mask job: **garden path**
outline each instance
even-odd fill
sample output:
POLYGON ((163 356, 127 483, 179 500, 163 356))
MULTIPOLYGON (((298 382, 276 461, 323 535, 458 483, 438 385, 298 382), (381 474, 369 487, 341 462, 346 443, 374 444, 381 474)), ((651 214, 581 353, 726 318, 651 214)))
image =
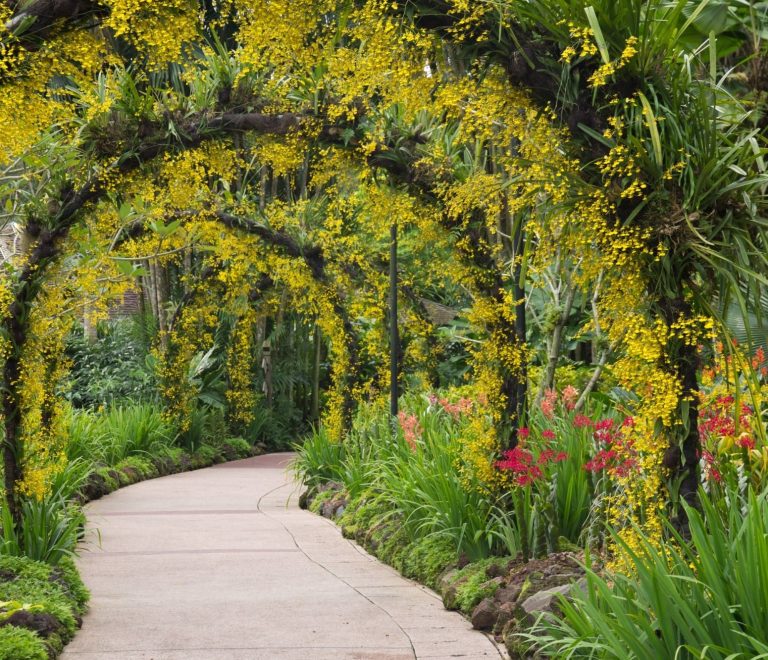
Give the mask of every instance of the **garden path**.
POLYGON ((120 490, 88 506, 89 529, 86 546, 77 562, 93 597, 82 628, 63 654, 64 660, 162 660, 349 659, 394 660, 417 658, 501 658, 501 652, 489 638, 473 629, 458 613, 446 612, 436 594, 396 573, 341 536, 338 528, 327 520, 297 508, 298 489, 286 470, 291 454, 272 454, 140 483, 120 490))

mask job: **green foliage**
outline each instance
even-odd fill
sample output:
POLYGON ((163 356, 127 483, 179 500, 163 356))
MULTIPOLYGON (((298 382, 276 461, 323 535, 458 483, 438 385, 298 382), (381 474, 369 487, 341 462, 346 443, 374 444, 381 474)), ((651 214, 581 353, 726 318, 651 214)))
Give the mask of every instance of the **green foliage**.
POLYGON ((50 498, 66 501, 68 501, 75 497, 80 490, 85 484, 93 471, 93 465, 91 461, 85 460, 81 456, 68 461, 65 467, 52 477, 50 498))
POLYGON ((342 473, 342 467, 346 454, 346 448, 344 443, 334 441, 330 439, 326 430, 322 426, 306 438, 301 444, 296 446, 297 456, 292 466, 298 478, 306 485, 312 487, 330 481, 339 481, 342 473))
POLYGON ((278 451, 290 449, 296 437, 306 434, 307 427, 304 423, 302 412, 289 397, 279 396, 272 407, 267 406, 263 398, 259 398, 253 412, 253 419, 242 432, 253 444, 260 443, 268 447, 272 450, 278 451))
POLYGON ((203 447, 205 443, 219 441, 228 435, 228 431, 224 418, 224 414, 222 409, 205 405, 201 405, 195 408, 189 416, 187 428, 178 434, 178 442, 187 451, 194 452, 203 447))
POLYGON ((576 426, 574 413, 560 406, 556 414, 548 420, 539 409, 530 413, 531 447, 545 448, 549 447, 566 454, 568 458, 553 465, 548 479, 540 485, 543 491, 537 507, 546 520, 547 533, 550 537, 549 545, 553 547, 560 536, 575 544, 582 541, 589 522, 595 500, 600 492, 596 480, 584 467, 597 451, 594 436, 594 423, 602 419, 614 418, 612 410, 591 397, 587 408, 579 413, 579 417, 590 419, 589 425, 576 426), (541 435, 547 431, 555 433, 555 439, 549 444, 541 435))
POLYGON ((120 320, 99 325, 97 340, 92 342, 82 336, 82 329, 74 330, 68 341, 66 353, 73 363, 65 396, 76 408, 95 408, 127 400, 138 401, 156 401, 156 380, 149 352, 149 336, 155 333, 149 326, 152 321, 139 319, 120 320))
POLYGON ((16 603, 20 606, 54 617, 53 631, 44 639, 32 631, 10 625, 0 628, 0 658, 11 660, 22 660, 26 658, 48 658, 51 653, 57 653, 76 631, 78 618, 84 611, 89 596, 71 560, 65 559, 56 567, 24 557, 0 556, 0 601, 16 603))
POLYGON ((388 412, 377 404, 361 407, 348 437, 342 443, 332 442, 322 429, 310 436, 299 449, 294 468, 305 484, 312 486, 329 481, 342 482, 354 501, 369 489, 376 492, 389 511, 398 515, 409 543, 429 536, 447 540, 457 553, 463 553, 473 560, 488 556, 498 544, 495 536, 491 531, 493 501, 479 485, 467 480, 456 470, 460 445, 459 429, 450 416, 430 408, 425 397, 414 396, 406 399, 407 409, 416 411, 423 431, 417 448, 412 448, 404 438, 402 430, 393 428, 388 412))
POLYGON ((40 637, 30 630, 13 626, 0 627, 0 660, 49 660, 49 655, 47 647, 40 637))
POLYGON ((768 607, 768 492, 758 496, 750 493, 748 506, 744 509, 734 506, 720 508, 702 493, 702 512, 687 507, 692 541, 686 542, 668 525, 671 541, 659 548, 646 538, 636 550, 623 545, 622 550, 629 564, 628 574, 611 574, 603 578, 589 571, 586 592, 578 594, 572 603, 563 602, 561 619, 542 619, 526 639, 537 644, 547 654, 558 657, 591 658, 710 658, 761 657, 768 652, 768 635, 765 618, 768 607))
POLYGON ((176 432, 157 407, 151 404, 120 404, 101 412, 70 409, 67 420, 67 454, 70 459, 81 458, 88 461, 96 461, 112 466, 117 464, 126 457, 139 454, 162 455, 173 443, 176 432))
POLYGON ((193 465, 195 467, 204 467, 221 461, 221 454, 217 448, 209 444, 200 444, 192 455, 193 465))
POLYGON ((471 613, 475 606, 484 598, 493 596, 499 585, 488 578, 488 567, 498 565, 505 565, 506 561, 499 558, 490 558, 472 563, 463 568, 453 577, 452 583, 456 585, 455 605, 461 612, 471 613))
POLYGON ((23 556, 55 565, 64 558, 73 554, 82 529, 85 523, 85 517, 80 509, 68 504, 60 497, 49 497, 41 501, 29 499, 22 502, 20 525, 14 525, 8 508, 3 508, 0 517, 2 524, 2 535, 0 549, 0 555, 23 556))

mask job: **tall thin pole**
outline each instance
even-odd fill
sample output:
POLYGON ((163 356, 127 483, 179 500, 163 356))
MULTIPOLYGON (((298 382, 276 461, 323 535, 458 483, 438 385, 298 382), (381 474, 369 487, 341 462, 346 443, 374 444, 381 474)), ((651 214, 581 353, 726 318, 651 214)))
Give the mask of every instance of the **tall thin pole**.
POLYGON ((390 411, 392 416, 396 417, 398 413, 399 377, 399 365, 400 343, 398 324, 398 308, 397 291, 398 287, 397 262, 397 224, 393 221, 390 232, 391 239, 390 248, 390 283, 389 301, 390 319, 390 411))

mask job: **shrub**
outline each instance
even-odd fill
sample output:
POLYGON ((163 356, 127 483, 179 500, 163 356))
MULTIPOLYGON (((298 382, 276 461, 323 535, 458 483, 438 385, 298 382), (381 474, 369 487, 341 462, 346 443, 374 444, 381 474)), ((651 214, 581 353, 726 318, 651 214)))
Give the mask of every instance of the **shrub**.
POLYGON ((205 405, 199 405, 190 413, 187 428, 178 434, 178 443, 189 452, 194 452, 205 444, 218 441, 228 435, 228 431, 224 418, 224 414, 221 409, 205 405))
POLYGON ((471 560, 488 556, 499 543, 489 529, 494 500, 479 483, 457 469, 461 456, 461 426, 453 415, 431 405, 426 397, 414 396, 406 399, 404 406, 408 408, 407 421, 394 426, 387 410, 379 402, 363 406, 356 417, 350 435, 342 442, 331 441, 322 427, 300 446, 294 467, 303 482, 314 488, 328 480, 343 483, 353 501, 366 492, 375 491, 388 511, 399 516, 408 543, 426 537, 437 537, 448 541, 456 553, 465 553, 471 560))
POLYGON ((449 539, 437 537, 429 537, 419 540, 412 544, 403 558, 401 566, 396 566, 405 576, 419 581, 432 588, 436 588, 440 574, 450 565, 456 562, 457 558, 456 550, 449 539))
POLYGON ((246 458, 252 455, 252 447, 246 440, 240 437, 234 437, 225 439, 220 448, 226 460, 234 460, 246 458))
POLYGON ((135 401, 153 401, 156 397, 156 380, 148 349, 150 342, 144 334, 152 334, 153 330, 147 327, 145 319, 125 319, 100 325, 97 339, 94 343, 82 337, 82 332, 73 332, 68 341, 66 351, 72 362, 72 369, 69 376, 70 384, 65 393, 66 398, 77 408, 96 408, 129 399, 135 401))

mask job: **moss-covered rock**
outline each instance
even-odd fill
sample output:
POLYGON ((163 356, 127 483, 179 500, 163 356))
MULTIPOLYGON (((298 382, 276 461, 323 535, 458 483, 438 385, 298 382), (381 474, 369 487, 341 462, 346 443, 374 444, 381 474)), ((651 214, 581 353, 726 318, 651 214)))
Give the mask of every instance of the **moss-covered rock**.
POLYGON ((324 504, 332 500, 335 495, 335 492, 330 490, 325 490, 316 494, 309 505, 309 509, 311 512, 321 515, 324 504))
POLYGON ((250 456, 254 455, 253 447, 244 439, 240 437, 233 437, 225 440, 220 447, 220 452, 226 461, 232 461, 247 458, 250 456))
POLYGON ((453 580, 448 586, 443 596, 444 602, 449 609, 457 609, 467 615, 471 615, 475 607, 485 598, 491 598, 503 584, 503 580, 499 575, 500 568, 509 565, 510 558, 493 557, 469 564, 455 573, 453 580))
POLYGON ((409 545, 407 552, 398 568, 405 576, 423 583, 432 588, 437 588, 440 575, 444 573, 448 566, 455 564, 457 557, 456 551, 451 542, 444 538, 434 536, 423 538, 409 545))
POLYGON ((191 465, 193 469, 198 469, 207 467, 217 462, 221 462, 222 458, 218 448, 205 444, 203 444, 197 448, 191 457, 191 465))

